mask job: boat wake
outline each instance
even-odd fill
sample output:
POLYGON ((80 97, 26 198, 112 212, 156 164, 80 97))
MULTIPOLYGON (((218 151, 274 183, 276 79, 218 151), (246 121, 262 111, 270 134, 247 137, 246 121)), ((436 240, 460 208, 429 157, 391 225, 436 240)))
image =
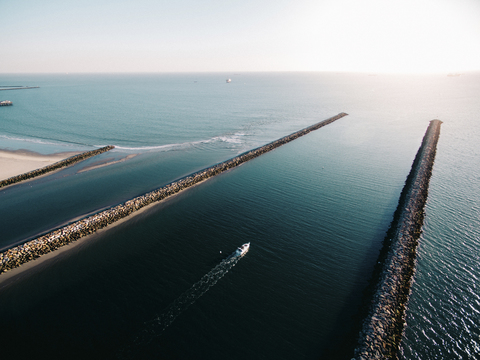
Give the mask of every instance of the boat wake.
POLYGON ((163 313, 159 315, 152 320, 145 323, 145 327, 141 330, 139 334, 135 339, 131 348, 123 350, 120 358, 130 358, 142 351, 142 347, 146 346, 151 343, 153 339, 161 335, 165 329, 173 323, 177 317, 193 304, 214 285, 248 252, 250 243, 243 245, 212 269, 190 288, 181 295, 166 308, 163 313))

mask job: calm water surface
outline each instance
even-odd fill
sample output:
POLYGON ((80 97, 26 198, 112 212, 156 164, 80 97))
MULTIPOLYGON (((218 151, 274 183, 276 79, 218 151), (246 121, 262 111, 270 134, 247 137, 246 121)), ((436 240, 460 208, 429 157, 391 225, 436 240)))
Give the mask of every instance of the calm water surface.
POLYGON ((343 111, 349 116, 183 193, 121 224, 114 226, 12 278, 0 281, 1 336, 4 354, 24 359, 40 355, 58 358, 275 359, 319 359, 351 331, 354 316, 417 149, 430 119, 444 120, 431 183, 426 218, 401 354, 405 358, 474 358, 480 353, 478 326, 480 301, 475 283, 479 277, 477 248, 479 240, 479 119, 480 74, 466 74, 459 77, 300 73, 248 73, 233 76, 229 85, 220 74, 80 75, 0 75, 0 82, 9 85, 40 85, 39 89, 0 92, 1 96, 14 102, 14 106, 0 109, 0 148, 26 149, 43 153, 90 149, 109 143, 118 146, 113 151, 54 174, 0 191, 0 248, 6 248, 92 212, 122 202, 192 172, 224 160, 343 111), (174 320, 164 330, 158 319, 186 294, 193 294, 189 306, 179 309, 174 320), (233 266, 214 269, 240 245, 251 241, 251 250, 233 266), (123 162, 83 172, 91 165, 123 159, 129 155, 137 155, 123 162))

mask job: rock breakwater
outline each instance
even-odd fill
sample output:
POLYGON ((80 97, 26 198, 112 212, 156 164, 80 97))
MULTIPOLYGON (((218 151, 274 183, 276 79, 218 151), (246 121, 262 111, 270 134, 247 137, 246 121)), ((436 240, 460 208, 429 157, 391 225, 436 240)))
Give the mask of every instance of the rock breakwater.
POLYGON ((90 234, 119 220, 146 206, 164 199, 198 183, 233 168, 287 143, 333 122, 347 115, 345 112, 337 115, 265 145, 246 152, 226 161, 189 175, 155 190, 93 215, 75 222, 57 230, 53 231, 38 238, 0 253, 0 273, 12 269, 90 234))
POLYGON ((22 181, 31 179, 45 174, 74 164, 113 149, 115 146, 107 146, 94 150, 85 152, 68 158, 53 164, 44 167, 39 169, 35 170, 16 176, 0 181, 0 188, 6 186, 14 184, 22 181))
POLYGON ((441 124, 441 120, 432 120, 428 127, 411 169, 400 197, 399 203, 379 257, 378 263, 373 276, 369 310, 363 324, 355 354, 355 359, 359 360, 374 359, 396 359, 405 323, 405 307, 409 297, 411 283, 415 266, 416 249, 421 232, 424 218, 424 207, 427 201, 429 181, 431 176, 441 124))
POLYGON ((0 91, 3 90, 17 90, 28 89, 32 89, 39 88, 39 86, 0 86, 0 91))

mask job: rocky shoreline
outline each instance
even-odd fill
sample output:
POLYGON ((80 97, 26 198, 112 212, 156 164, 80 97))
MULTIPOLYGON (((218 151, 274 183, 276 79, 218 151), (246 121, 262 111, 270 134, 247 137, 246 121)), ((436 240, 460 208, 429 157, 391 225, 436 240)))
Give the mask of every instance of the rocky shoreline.
POLYGON ((355 359, 359 360, 374 359, 396 359, 403 332, 405 321, 405 308, 409 297, 411 284, 415 267, 416 249, 421 232, 424 218, 424 207, 427 201, 429 181, 431 176, 442 122, 438 120, 432 120, 428 127, 411 169, 400 197, 399 203, 379 257, 377 266, 374 272, 368 314, 363 323, 355 353, 355 359))
POLYGON ((19 175, 0 181, 0 188, 37 177, 45 174, 74 164, 105 152, 112 150, 115 146, 107 146, 95 150, 84 152, 80 154, 73 156, 53 164, 19 175))
POLYGON ((51 232, 38 238, 0 253, 0 274, 30 261, 90 234, 111 224, 146 206, 164 199, 198 183, 237 166, 298 138, 333 122, 347 115, 345 112, 339 114, 270 143, 239 155, 231 159, 182 178, 158 189, 83 219, 51 232))

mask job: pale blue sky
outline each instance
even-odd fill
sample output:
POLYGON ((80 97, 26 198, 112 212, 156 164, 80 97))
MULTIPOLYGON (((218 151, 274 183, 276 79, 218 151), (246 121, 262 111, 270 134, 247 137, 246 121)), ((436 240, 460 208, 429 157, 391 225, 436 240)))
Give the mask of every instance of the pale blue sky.
POLYGON ((137 0, 133 1, 91 0, 62 1, 54 0, 0 0, 0 29, 2 45, 0 49, 0 73, 33 72, 182 72, 297 71, 431 72, 459 72, 480 69, 480 0, 248 0, 236 1, 214 0, 137 0))

